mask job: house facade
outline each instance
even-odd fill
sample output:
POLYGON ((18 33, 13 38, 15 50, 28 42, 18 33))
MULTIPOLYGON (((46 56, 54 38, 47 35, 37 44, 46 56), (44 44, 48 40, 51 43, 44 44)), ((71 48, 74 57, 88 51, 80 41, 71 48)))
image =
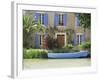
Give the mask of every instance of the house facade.
MULTIPOLYGON (((53 12, 37 11, 25 11, 24 14, 32 15, 34 20, 38 22, 38 20, 40 21, 41 25, 44 25, 44 27, 55 27, 62 32, 58 32, 54 34, 55 38, 57 38, 57 40, 59 43, 60 44, 63 46, 66 46, 68 44, 67 39, 66 31, 65 33, 64 30, 69 29, 75 30, 74 31, 73 41, 74 45, 79 45, 85 41, 90 40, 90 30, 87 29, 84 33, 84 29, 79 25, 79 20, 77 15, 80 13, 65 12, 53 12)), ((45 41, 45 36, 40 34, 41 33, 36 34, 35 39, 35 41, 34 39, 36 47, 45 48, 47 47, 46 40, 45 41)))

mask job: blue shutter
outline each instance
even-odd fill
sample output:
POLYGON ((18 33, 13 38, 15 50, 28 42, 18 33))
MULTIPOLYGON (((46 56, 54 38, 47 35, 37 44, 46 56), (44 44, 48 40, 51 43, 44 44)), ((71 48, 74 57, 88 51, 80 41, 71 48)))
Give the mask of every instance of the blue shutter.
POLYGON ((35 17, 34 17, 36 22, 38 22, 38 19, 40 14, 39 13, 35 13, 35 17))
POLYGON ((48 14, 46 14, 48 13, 44 14, 44 20, 43 18, 44 22, 44 24, 47 28, 48 24, 48 14))
POLYGON ((82 36, 82 43, 85 42, 85 32, 82 36))
POLYGON ((78 13, 75 17, 75 24, 76 28, 79 27, 80 22, 78 17, 78 13))
POLYGON ((65 27, 67 24, 67 14, 64 14, 63 17, 63 21, 65 27))
POLYGON ((42 15, 42 24, 44 24, 44 14, 40 14, 42 15))
POLYGON ((77 26, 79 26, 79 19, 77 15, 77 26))
POLYGON ((59 15, 57 14, 55 14, 54 19, 54 26, 58 26, 59 22, 59 15))
POLYGON ((77 44, 76 33, 74 33, 74 45, 76 45, 77 44))
POLYGON ((35 37, 35 47, 38 48, 39 48, 39 43, 38 34, 36 32, 35 37))

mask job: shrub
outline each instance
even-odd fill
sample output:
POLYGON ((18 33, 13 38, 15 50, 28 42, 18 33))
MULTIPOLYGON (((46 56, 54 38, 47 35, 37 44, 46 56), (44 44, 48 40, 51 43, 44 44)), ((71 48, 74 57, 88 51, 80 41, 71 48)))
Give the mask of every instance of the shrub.
POLYGON ((27 50, 28 49, 24 49, 23 52, 23 58, 26 59, 31 59, 33 56, 32 52, 27 50))
POLYGON ((73 50, 76 51, 80 51, 80 49, 79 45, 77 45, 73 47, 73 50))
POLYGON ((48 56, 47 55, 47 51, 46 50, 34 49, 24 49, 23 54, 23 58, 26 59, 39 58, 47 58, 48 56))
POLYGON ((87 50, 90 51, 91 45, 91 43, 89 41, 84 43, 81 45, 81 47, 83 50, 87 50))
POLYGON ((57 40, 54 38, 48 35, 46 38, 49 50, 50 49, 52 49, 57 47, 57 40))
POLYGON ((74 52, 78 52, 79 50, 74 49, 76 50, 72 49, 63 48, 61 49, 56 49, 50 50, 47 52, 52 53, 65 53, 74 52))
POLYGON ((73 45, 71 44, 69 44, 67 45, 66 46, 67 49, 72 49, 73 47, 73 45))
POLYGON ((83 50, 87 50, 89 52, 88 57, 91 57, 91 45, 90 41, 88 41, 86 42, 81 45, 80 46, 81 49, 83 50))
POLYGON ((41 54, 41 58, 48 58, 47 52, 46 51, 42 51, 41 54))

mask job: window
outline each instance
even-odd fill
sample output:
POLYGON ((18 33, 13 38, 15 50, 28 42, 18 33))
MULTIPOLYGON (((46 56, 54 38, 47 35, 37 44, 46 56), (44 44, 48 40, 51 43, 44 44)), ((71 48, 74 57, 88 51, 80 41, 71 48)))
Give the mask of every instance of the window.
POLYGON ((40 24, 46 25, 44 26, 47 27, 48 25, 48 14, 47 13, 39 12, 40 13, 35 13, 35 17, 34 17, 36 22, 38 22, 39 20, 40 24))
POLYGON ((39 14, 39 18, 40 24, 44 24, 44 14, 39 14))
POLYGON ((44 24, 44 14, 40 15, 42 16, 42 24, 44 24))
POLYGON ((77 34, 77 38, 76 36, 77 40, 77 44, 80 45, 82 42, 82 34, 77 34))
POLYGON ((59 14, 59 25, 63 25, 63 14, 59 14))

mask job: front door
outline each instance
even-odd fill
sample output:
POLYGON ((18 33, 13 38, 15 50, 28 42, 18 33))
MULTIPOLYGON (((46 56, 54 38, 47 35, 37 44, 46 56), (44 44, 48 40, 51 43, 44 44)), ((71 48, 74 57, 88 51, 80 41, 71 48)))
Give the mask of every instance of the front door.
POLYGON ((59 47, 62 48, 65 44, 65 35, 61 34, 63 35, 57 35, 57 42, 59 47))

